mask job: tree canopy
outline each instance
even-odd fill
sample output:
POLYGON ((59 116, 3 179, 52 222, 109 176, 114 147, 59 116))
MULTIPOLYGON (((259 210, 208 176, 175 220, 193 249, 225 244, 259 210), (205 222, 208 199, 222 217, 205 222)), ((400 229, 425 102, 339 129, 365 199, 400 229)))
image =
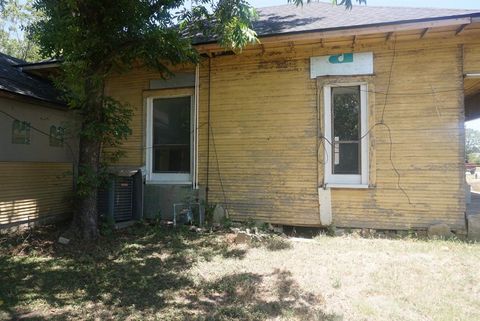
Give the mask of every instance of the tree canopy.
POLYGON ((468 128, 466 128, 466 133, 465 131, 466 136, 465 143, 465 151, 467 159, 469 158, 469 155, 476 153, 480 153, 480 131, 474 129, 468 128))
POLYGON ((31 24, 40 19, 41 13, 33 8, 32 4, 32 0, 23 0, 25 1, 14 0, 2 1, 0 0, 0 52, 21 59, 29 61, 39 61, 42 57, 39 52, 39 46, 28 37, 26 30, 31 24))

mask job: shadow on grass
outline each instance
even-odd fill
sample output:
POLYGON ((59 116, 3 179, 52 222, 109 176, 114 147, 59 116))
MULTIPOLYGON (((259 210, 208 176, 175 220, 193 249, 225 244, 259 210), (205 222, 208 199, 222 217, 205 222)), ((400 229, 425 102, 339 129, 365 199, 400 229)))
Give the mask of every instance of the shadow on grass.
POLYGON ((282 320, 341 320, 341 316, 325 313, 323 309, 325 304, 323 297, 302 291, 289 271, 275 270, 271 275, 262 275, 251 273, 237 273, 225 276, 213 282, 207 282, 200 287, 196 295, 188 298, 189 303, 184 306, 178 306, 179 310, 183 312, 183 320, 219 320, 236 320, 257 321, 269 319, 282 320))
POLYGON ((155 319, 168 320, 263 320, 269 317, 284 317, 288 319, 311 320, 329 320, 333 318, 315 307, 322 301, 311 294, 302 293, 287 271, 276 271, 274 275, 264 276, 246 273, 227 275, 213 282, 202 282, 194 279, 189 271, 198 260, 208 261, 217 256, 227 259, 243 259, 247 251, 231 247, 216 235, 200 235, 186 231, 146 226, 140 226, 100 240, 95 244, 73 244, 65 247, 55 243, 55 234, 32 248, 25 247, 21 255, 13 255, 5 249, 6 244, 1 244, 0 261, 0 319, 35 320, 64 320, 68 319, 91 320, 95 319, 110 320, 126 319, 135 320, 155 319), (276 280, 269 292, 270 298, 265 297, 259 287, 265 277, 276 280))

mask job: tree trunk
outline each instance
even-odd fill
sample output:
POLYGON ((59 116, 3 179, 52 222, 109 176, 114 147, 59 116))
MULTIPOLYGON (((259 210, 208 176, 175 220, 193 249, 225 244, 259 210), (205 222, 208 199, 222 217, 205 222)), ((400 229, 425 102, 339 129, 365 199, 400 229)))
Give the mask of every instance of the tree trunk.
POLYGON ((102 129, 104 125, 103 104, 103 94, 104 86, 103 81, 98 81, 95 70, 91 70, 86 73, 84 86, 87 99, 82 109, 83 118, 79 144, 79 151, 78 174, 76 189, 76 194, 74 208, 74 216, 71 229, 75 234, 84 240, 95 240, 99 237, 98 223, 97 196, 98 186, 100 182, 99 178, 99 174, 101 163, 102 144, 104 139, 104 132, 102 129))
POLYGON ((97 182, 100 163, 101 143, 93 139, 82 137, 80 139, 79 161, 78 176, 81 182, 78 188, 83 190, 77 195, 74 213, 74 218, 72 224, 72 228, 83 240, 93 240, 99 237, 98 224, 97 199, 97 182), (87 193, 84 192, 86 189, 87 193))

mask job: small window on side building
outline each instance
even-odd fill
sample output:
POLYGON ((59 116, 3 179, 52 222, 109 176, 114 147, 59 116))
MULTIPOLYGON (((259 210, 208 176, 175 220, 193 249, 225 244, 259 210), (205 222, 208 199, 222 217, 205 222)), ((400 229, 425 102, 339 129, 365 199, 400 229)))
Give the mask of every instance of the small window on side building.
POLYGON ((30 123, 23 121, 18 120, 14 120, 12 126, 12 144, 30 144, 31 140, 30 135, 30 123))
POLYGON ((55 125, 51 125, 50 130, 49 145, 53 147, 63 147, 64 141, 64 128, 59 126, 60 127, 56 127, 55 125))

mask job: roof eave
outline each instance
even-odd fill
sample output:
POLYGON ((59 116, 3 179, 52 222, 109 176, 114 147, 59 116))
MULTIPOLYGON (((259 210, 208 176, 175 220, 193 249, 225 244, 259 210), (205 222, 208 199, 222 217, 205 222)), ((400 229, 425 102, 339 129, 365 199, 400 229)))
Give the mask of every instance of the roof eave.
POLYGON ((62 102, 50 100, 23 94, 16 92, 0 88, 0 97, 17 100, 32 104, 38 104, 46 107, 63 110, 67 110, 68 108, 67 104, 62 102))
MULTIPOLYGON (((366 24, 351 26, 295 31, 280 33, 263 34, 259 36, 260 41, 271 38, 289 38, 301 36, 309 37, 313 37, 316 35, 322 35, 325 37, 332 37, 340 35, 346 36, 353 35, 369 34, 381 32, 390 32, 410 30, 432 27, 461 25, 464 24, 469 24, 473 22, 480 22, 480 12, 475 13, 441 17, 416 19, 412 20, 402 20, 382 23, 366 24), (383 30, 375 30, 375 28, 383 28, 383 30), (362 30, 361 34, 358 30, 362 30), (405 26, 405 28, 400 27, 405 26)), ((217 45, 217 40, 211 40, 192 44, 195 46, 201 47, 208 46, 217 45)))
POLYGON ((58 60, 57 61, 53 61, 41 62, 33 63, 21 64, 15 65, 15 67, 19 67, 23 70, 34 70, 43 69, 56 68, 60 67, 62 61, 58 60))

